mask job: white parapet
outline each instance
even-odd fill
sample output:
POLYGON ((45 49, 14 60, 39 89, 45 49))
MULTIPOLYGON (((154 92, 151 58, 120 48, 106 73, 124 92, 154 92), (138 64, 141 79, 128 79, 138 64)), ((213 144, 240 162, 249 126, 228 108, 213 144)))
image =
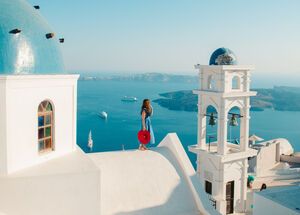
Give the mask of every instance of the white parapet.
POLYGON ((100 172, 96 165, 78 148, 77 150, 59 158, 54 159, 9 175, 10 176, 0 176, 0 212, 9 215, 79 215, 85 214, 90 215, 100 215, 100 172))

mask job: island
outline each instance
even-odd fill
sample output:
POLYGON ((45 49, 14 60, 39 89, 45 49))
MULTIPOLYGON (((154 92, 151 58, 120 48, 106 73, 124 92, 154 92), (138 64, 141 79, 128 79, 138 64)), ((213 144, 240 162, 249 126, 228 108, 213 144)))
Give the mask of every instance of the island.
POLYGON ((165 83, 169 82, 176 83, 189 83, 193 84, 198 83, 198 78, 197 80, 196 76, 190 75, 179 75, 172 74, 158 73, 152 72, 152 73, 130 74, 117 74, 90 72, 82 72, 84 73, 80 73, 80 81, 105 81, 109 80, 114 81, 127 81, 144 82, 148 82, 165 83))
MULTIPOLYGON (((272 109, 280 111, 300 111, 300 87, 275 86, 275 87, 268 89, 258 88, 260 89, 251 89, 257 92, 257 96, 251 98, 251 111, 262 111, 265 109, 272 109)), ((163 93, 159 94, 162 98, 155 99, 153 102, 157 103, 161 106, 169 109, 170 110, 182 111, 197 112, 197 95, 193 94, 192 90, 184 90, 182 91, 171 92, 163 93)))

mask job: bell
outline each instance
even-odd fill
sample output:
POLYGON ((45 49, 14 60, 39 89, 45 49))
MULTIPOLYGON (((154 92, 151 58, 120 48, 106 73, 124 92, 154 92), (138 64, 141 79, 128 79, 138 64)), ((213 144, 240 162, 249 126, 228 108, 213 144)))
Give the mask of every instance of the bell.
POLYGON ((209 124, 209 125, 213 126, 216 125, 216 119, 213 114, 212 112, 210 115, 209 124))
POLYGON ((237 118, 235 114, 232 114, 230 121, 230 124, 228 125, 233 126, 238 126, 238 123, 237 118))

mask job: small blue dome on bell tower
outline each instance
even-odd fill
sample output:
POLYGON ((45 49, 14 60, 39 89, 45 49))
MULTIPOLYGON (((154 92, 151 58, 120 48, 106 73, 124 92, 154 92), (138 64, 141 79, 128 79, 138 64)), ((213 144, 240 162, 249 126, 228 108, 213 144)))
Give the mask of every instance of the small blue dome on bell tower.
POLYGON ((25 0, 1 0, 0 4, 0 75, 3 74, 59 74, 64 73, 64 69, 61 51, 59 45, 59 39, 55 37, 54 33, 45 20, 40 14, 40 11, 35 8, 25 0))
POLYGON ((214 51, 210 58, 209 65, 235 65, 237 64, 237 60, 236 56, 230 49, 222 47, 223 48, 219 48, 214 51))

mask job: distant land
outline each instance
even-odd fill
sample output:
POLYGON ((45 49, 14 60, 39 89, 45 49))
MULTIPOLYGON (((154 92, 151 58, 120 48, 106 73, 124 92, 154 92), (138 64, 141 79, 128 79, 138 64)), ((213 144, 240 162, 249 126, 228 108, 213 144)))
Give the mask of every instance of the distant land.
MULTIPOLYGON (((257 96, 251 98, 251 111, 262 111, 265 109, 272 109, 280 111, 300 111, 300 88, 298 87, 275 86, 274 88, 270 89, 263 89, 261 88, 257 89, 253 89, 253 91, 258 91, 257 96)), ((159 94, 162 98, 157 99, 152 102, 157 102, 160 106, 170 109, 168 110, 187 111, 197 111, 197 95, 193 94, 191 90, 186 90, 184 91, 180 91, 163 93, 159 94)))
POLYGON ((91 74, 86 74, 82 73, 80 77, 80 80, 84 81, 103 80, 124 81, 133 81, 154 82, 162 82, 162 83, 167 82, 171 82, 192 83, 197 83, 198 79, 196 76, 188 75, 177 75, 171 74, 157 73, 153 73, 133 74, 125 74, 123 75, 119 74, 113 75, 97 73, 91 74))
MULTIPOLYGON (((257 96, 251 98, 251 111, 262 111, 265 109, 272 109, 282 111, 300 111, 300 87, 276 86, 272 88, 263 88, 251 89, 258 92, 257 96)), ((80 80, 83 81, 108 80, 117 81, 126 81, 149 82, 153 82, 164 83, 168 82, 181 83, 191 83, 195 84, 198 83, 198 77, 191 75, 179 75, 160 73, 125 74, 95 73, 81 73, 80 80)), ((197 95, 193 95, 192 90, 186 90, 184 91, 168 92, 159 94, 162 98, 157 99, 153 101, 157 103, 161 106, 169 109, 170 110, 193 111, 197 111, 197 95)))

